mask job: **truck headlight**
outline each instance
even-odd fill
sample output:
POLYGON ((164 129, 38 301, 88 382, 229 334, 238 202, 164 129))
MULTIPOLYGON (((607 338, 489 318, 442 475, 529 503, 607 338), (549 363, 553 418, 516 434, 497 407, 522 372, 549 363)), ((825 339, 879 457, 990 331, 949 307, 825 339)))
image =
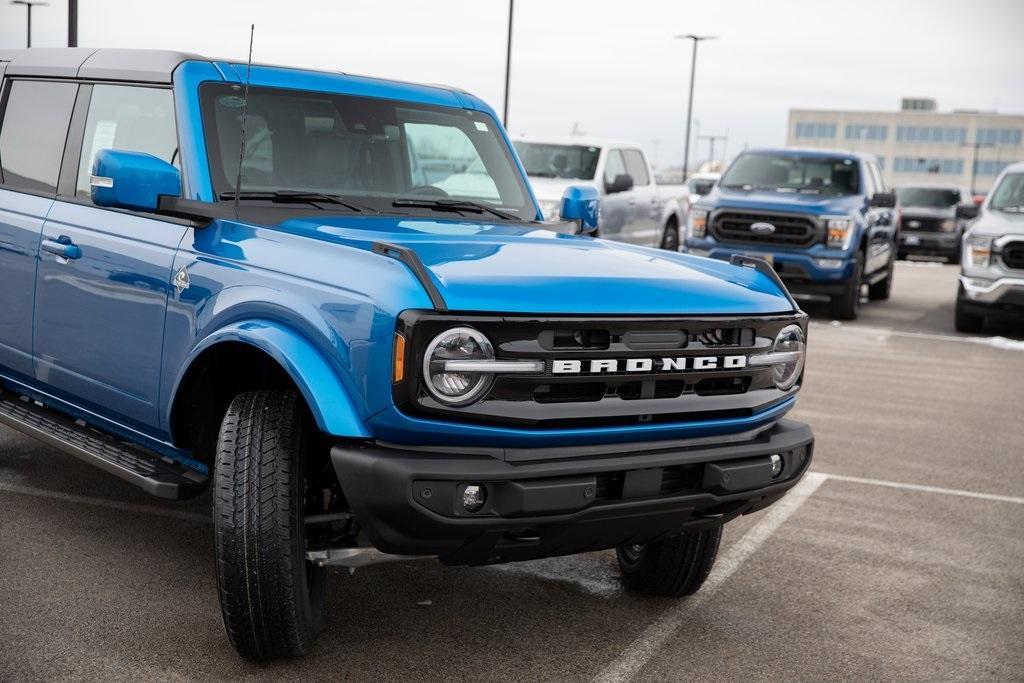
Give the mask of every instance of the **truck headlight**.
POLYGON ((788 390, 795 385, 801 374, 805 362, 806 348, 805 337, 802 329, 799 325, 793 324, 785 327, 777 334, 773 347, 772 352, 751 357, 749 362, 750 366, 770 366, 772 370, 774 383, 781 390, 788 390))
POLYGON ((992 237, 969 237, 966 241, 966 249, 963 251, 966 259, 965 267, 975 267, 986 268, 990 265, 991 257, 992 237))
POLYGON ((466 327, 455 327, 436 336, 427 347, 424 359, 423 370, 426 387, 432 396, 443 403, 452 406, 458 406, 470 404, 483 396, 493 383, 494 375, 486 372, 468 371, 453 371, 446 367, 449 361, 493 361, 495 357, 493 347, 489 340, 477 330, 466 327))
POLYGON ((953 232, 956 227, 956 221, 951 219, 947 219, 942 222, 940 226, 941 230, 945 232, 953 232))
POLYGON ((844 216, 823 216, 821 220, 826 230, 826 246, 838 248, 845 250, 849 247, 853 233, 854 222, 850 217, 844 216))
POLYGON ((704 209, 692 208, 689 212, 687 220, 687 228, 689 237, 700 239, 704 238, 706 234, 708 211, 704 209))

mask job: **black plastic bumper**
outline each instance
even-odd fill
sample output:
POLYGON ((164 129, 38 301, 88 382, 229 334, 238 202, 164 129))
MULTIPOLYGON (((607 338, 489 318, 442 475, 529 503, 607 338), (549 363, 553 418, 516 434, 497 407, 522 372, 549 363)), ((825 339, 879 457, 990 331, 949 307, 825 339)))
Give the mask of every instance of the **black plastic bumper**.
POLYGON ((629 444, 612 453, 578 455, 569 451, 575 457, 541 457, 524 463, 490 455, 450 454, 371 445, 336 445, 330 453, 347 500, 369 539, 381 551, 400 554, 436 555, 446 564, 486 564, 561 555, 654 541, 683 531, 720 523, 771 504, 797 482, 810 465, 814 439, 809 425, 785 419, 748 441, 715 445, 629 444), (462 494, 469 484, 483 484, 488 495, 480 511, 466 512, 462 494), (782 472, 772 476, 772 455, 782 456, 782 472))

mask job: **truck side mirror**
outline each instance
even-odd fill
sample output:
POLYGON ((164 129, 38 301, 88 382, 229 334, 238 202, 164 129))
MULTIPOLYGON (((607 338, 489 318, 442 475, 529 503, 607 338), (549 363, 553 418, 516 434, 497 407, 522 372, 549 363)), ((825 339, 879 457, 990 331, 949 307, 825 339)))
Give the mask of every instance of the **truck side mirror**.
POLYGON ((693 185, 693 194, 701 196, 707 195, 713 189, 715 182, 712 180, 696 180, 693 185))
POLYGON ((92 201, 98 206, 149 212, 156 212, 160 196, 181 197, 181 173, 176 167, 150 154, 108 149, 103 149, 96 153, 90 181, 92 201))
POLYGON ((980 207, 975 204, 960 204, 956 206, 955 215, 957 219, 970 220, 977 218, 980 212, 980 207))
POLYGON ((561 202, 560 218, 564 221, 571 221, 577 223, 578 227, 577 234, 589 234, 595 232, 598 226, 599 193, 595 187, 583 185, 575 185, 567 188, 563 194, 561 202))
POLYGON ((627 174, 616 175, 612 183, 605 183, 605 193, 610 194, 623 192, 633 189, 634 181, 631 175, 627 174))
POLYGON ((895 208, 897 204, 897 199, 895 193, 889 192, 876 192, 870 199, 870 206, 880 208, 895 208))

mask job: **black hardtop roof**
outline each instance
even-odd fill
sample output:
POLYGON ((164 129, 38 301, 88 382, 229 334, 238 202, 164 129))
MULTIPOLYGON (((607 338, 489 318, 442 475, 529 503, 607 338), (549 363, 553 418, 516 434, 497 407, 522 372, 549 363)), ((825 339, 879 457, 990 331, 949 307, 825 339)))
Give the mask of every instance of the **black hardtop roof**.
POLYGON ((101 49, 81 48, 32 48, 13 50, 0 50, 0 71, 7 76, 34 76, 64 78, 81 78, 103 80, 121 80, 157 83, 171 83, 173 72, 181 62, 192 60, 211 61, 205 57, 190 53, 166 50, 128 49, 105 48, 101 49))

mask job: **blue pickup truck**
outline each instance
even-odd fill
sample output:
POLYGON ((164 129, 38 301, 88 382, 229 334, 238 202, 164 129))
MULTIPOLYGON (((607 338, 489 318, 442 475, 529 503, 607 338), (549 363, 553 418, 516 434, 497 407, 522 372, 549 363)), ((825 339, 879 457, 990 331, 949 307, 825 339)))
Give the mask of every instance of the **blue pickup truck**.
POLYGON ((834 317, 848 320, 858 317, 863 285, 867 285, 870 300, 887 300, 892 286, 898 227, 896 195, 887 189, 876 160, 870 155, 849 152, 791 149, 748 150, 737 157, 714 187, 706 187, 697 193, 704 195, 689 212, 685 249, 690 253, 726 259, 736 254, 756 255, 770 262, 793 294, 828 297, 834 317))
POLYGON ((548 230, 517 157, 492 109, 467 92, 339 74, 222 62, 174 52, 64 49, 0 52, 0 421, 163 498, 184 499, 211 490, 218 585, 226 634, 241 656, 258 662, 306 653, 324 624, 327 569, 430 556, 450 565, 482 565, 614 548, 627 587, 672 598, 697 591, 715 560, 723 523, 778 501, 808 470, 814 445, 810 427, 786 418, 802 383, 808 321, 766 262, 739 257, 732 263, 595 239, 598 205, 593 188, 569 187, 560 204, 564 230, 548 230), (445 182, 471 167, 488 182, 445 182))

